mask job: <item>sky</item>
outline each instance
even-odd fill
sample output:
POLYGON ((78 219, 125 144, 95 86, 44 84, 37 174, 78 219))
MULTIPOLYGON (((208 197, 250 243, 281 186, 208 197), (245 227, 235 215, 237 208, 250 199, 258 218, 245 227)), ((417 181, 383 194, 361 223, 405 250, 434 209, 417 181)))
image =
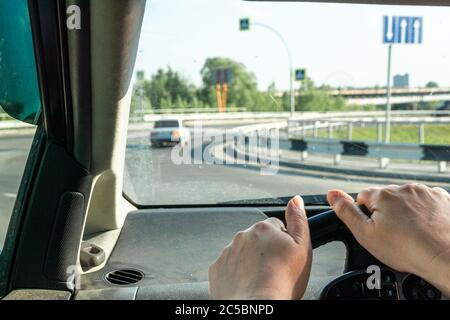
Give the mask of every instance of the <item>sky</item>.
POLYGON ((410 73, 410 86, 423 86, 429 81, 434 81, 443 86, 450 86, 450 8, 335 4, 323 4, 284 2, 250 2, 238 0, 147 0, 146 9, 136 65, 136 70, 144 70, 148 79, 156 70, 169 66, 197 85, 201 84, 200 71, 207 57, 227 57, 243 63, 256 76, 259 88, 264 91, 274 81, 278 90, 289 89, 289 63, 288 54, 281 40, 271 31, 258 25, 265 24, 277 31, 285 39, 291 53, 294 68, 306 68, 308 76, 318 85, 369 87, 386 85, 388 46, 382 43, 383 35, 383 15, 423 16, 423 43, 419 45, 395 44, 392 51, 392 75, 410 73), (252 24, 249 31, 239 32, 239 19, 243 17, 249 18, 252 24))

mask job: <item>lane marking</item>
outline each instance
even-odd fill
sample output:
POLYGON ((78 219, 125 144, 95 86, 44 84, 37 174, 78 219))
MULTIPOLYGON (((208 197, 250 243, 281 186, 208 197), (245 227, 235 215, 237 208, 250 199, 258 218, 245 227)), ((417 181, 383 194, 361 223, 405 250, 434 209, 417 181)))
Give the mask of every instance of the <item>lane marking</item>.
POLYGON ((17 196, 16 194, 10 193, 4 193, 3 196, 7 198, 14 198, 14 200, 17 196))

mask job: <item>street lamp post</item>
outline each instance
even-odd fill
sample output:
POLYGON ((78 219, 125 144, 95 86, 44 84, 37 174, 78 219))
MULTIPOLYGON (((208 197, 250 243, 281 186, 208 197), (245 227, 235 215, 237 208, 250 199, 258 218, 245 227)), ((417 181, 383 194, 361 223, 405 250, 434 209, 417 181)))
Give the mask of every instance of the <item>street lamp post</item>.
POLYGON ((391 71, 392 49, 392 45, 391 42, 388 46, 388 62, 387 81, 386 102, 386 110, 385 129, 385 143, 390 143, 391 123, 391 71))
MULTIPOLYGON (((291 116, 293 116, 295 111, 295 105, 294 80, 294 73, 292 57, 291 52, 287 43, 280 33, 276 30, 270 26, 266 24, 257 22, 251 22, 252 27, 253 26, 258 26, 266 29, 270 31, 277 36, 282 43, 286 50, 288 58, 289 64, 289 76, 290 82, 289 80, 290 90, 290 104, 291 116)), ((250 26, 250 21, 246 19, 247 27, 245 30, 248 30, 250 26)))

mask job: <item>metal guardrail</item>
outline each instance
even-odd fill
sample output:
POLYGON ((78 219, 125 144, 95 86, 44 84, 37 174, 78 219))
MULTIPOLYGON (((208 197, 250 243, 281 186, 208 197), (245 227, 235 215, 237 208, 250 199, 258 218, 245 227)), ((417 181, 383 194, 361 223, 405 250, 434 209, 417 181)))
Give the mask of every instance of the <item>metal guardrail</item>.
POLYGON ((375 142, 341 141, 341 140, 317 138, 304 138, 300 139, 291 139, 291 149, 300 152, 301 159, 306 159, 308 152, 316 153, 329 154, 334 156, 334 161, 335 165, 339 164, 341 160, 341 156, 358 156, 362 157, 379 158, 380 168, 387 168, 390 159, 415 160, 421 160, 436 161, 438 170, 441 173, 446 171, 447 162, 450 161, 450 145, 437 145, 415 144, 402 143, 390 144, 375 142))
MULTIPOLYGON (((216 108, 173 108, 171 109, 152 109, 147 111, 143 111, 137 110, 131 115, 133 116, 142 117, 143 115, 160 114, 190 114, 201 113, 212 114, 221 112, 216 108)), ((237 108, 229 109, 224 113, 235 113, 246 112, 248 108, 237 108)))
POLYGON ((283 129, 287 127, 287 121, 281 121, 279 122, 266 123, 262 124, 250 125, 238 127, 231 129, 231 132, 235 132, 244 135, 256 133, 255 134, 262 131, 268 132, 272 130, 278 130, 283 129))
MULTIPOLYGON (((176 108, 169 113, 163 114, 156 114, 150 113, 141 115, 139 118, 131 118, 131 122, 134 122, 135 120, 147 122, 153 122, 158 120, 177 117, 182 120, 189 121, 197 121, 232 120, 277 120, 302 121, 339 118, 345 118, 367 116, 383 116, 384 112, 367 112, 363 111, 359 112, 299 112, 292 118, 290 112, 237 112, 215 113, 176 113, 176 108)), ((395 116, 396 114, 407 115, 412 115, 437 114, 442 112, 422 111, 403 111, 399 112, 393 111, 391 115, 395 116)), ((450 116, 450 112, 443 112, 443 113, 450 116)))
MULTIPOLYGON (((382 117, 385 113, 381 111, 369 112, 364 111, 352 112, 298 112, 292 118, 290 112, 248 112, 204 113, 176 113, 177 108, 169 113, 161 114, 157 114, 149 113, 143 114, 138 117, 131 117, 129 121, 133 123, 142 121, 147 122, 153 122, 159 120, 170 118, 178 118, 182 120, 189 121, 239 120, 283 120, 289 120, 289 127, 293 126, 293 124, 308 121, 328 119, 349 119, 357 117, 382 117)), ((427 115, 432 116, 436 116, 441 115, 450 117, 450 111, 393 111, 391 116, 423 116, 427 115)))
MULTIPOLYGON (((331 116, 320 116, 319 118, 313 117, 308 119, 304 118, 293 118, 289 120, 288 129, 290 138, 300 138, 305 136, 310 130, 314 138, 318 137, 318 130, 328 128, 328 138, 333 139, 333 132, 335 128, 347 127, 347 140, 353 140, 353 128, 358 125, 361 126, 373 126, 377 128, 377 141, 381 142, 383 134, 383 127, 385 124, 385 117, 379 112, 368 112, 366 113, 356 112, 354 113, 348 113, 334 114, 331 116)), ((425 125, 430 124, 450 124, 450 111, 394 111, 391 120, 392 124, 405 125, 416 125, 418 132, 418 144, 424 144, 425 140, 425 125)))
POLYGON ((386 144, 381 142, 382 134, 382 126, 386 123, 382 112, 363 112, 332 114, 311 119, 293 118, 289 120, 289 137, 291 141, 293 150, 300 151, 300 158, 305 160, 308 151, 318 153, 330 154, 334 155, 334 164, 339 164, 342 155, 351 156, 365 156, 379 159, 380 168, 387 168, 390 159, 415 160, 424 160, 437 161, 438 167, 438 172, 445 172, 447 161, 450 161, 450 145, 424 145, 425 129, 425 124, 450 124, 450 112, 446 111, 393 111, 391 122, 398 124, 412 124, 418 126, 418 144, 396 143, 386 144), (352 131, 355 124, 377 126, 377 142, 360 142, 352 140, 352 131), (347 136, 348 140, 342 141, 333 139, 333 128, 347 126, 348 130, 347 136), (318 138, 318 129, 328 128, 328 139, 318 138), (306 132, 313 130, 313 138, 305 137, 306 132))
POLYGON ((178 118, 184 121, 204 121, 243 120, 267 121, 274 120, 286 120, 290 117, 290 113, 286 112, 268 113, 262 113, 242 112, 240 113, 222 113, 200 114, 178 114, 156 115, 145 115, 143 118, 144 122, 154 122, 160 120, 171 118, 178 118))
POLYGON ((300 159, 306 159, 308 151, 334 155, 334 164, 339 164, 342 156, 357 156, 375 158, 379 158, 380 168, 386 169, 391 159, 436 161, 438 172, 445 172, 447 164, 450 159, 450 145, 427 145, 423 143, 424 137, 424 124, 450 124, 450 112, 422 111, 412 111, 400 112, 393 112, 394 117, 391 122, 402 124, 418 124, 419 136, 419 143, 397 143, 387 144, 379 142, 340 141, 332 138, 332 128, 339 126, 348 126, 350 139, 352 127, 355 123, 372 124, 384 124, 383 112, 364 112, 321 114, 305 114, 301 117, 291 118, 287 121, 246 126, 235 128, 235 131, 248 137, 257 136, 260 131, 270 132, 270 130, 279 130, 287 126, 293 150, 300 151, 300 159), (303 132, 307 130, 313 130, 317 133, 318 128, 329 128, 329 139, 298 137, 292 137, 292 126, 295 122, 295 130, 299 130, 303 132), (439 117, 443 115, 448 117, 439 117))
MULTIPOLYGON (((302 126, 289 127, 289 138, 300 138, 306 136, 308 132, 312 132, 312 137, 318 137, 318 133, 319 129, 328 129, 328 138, 332 139, 333 135, 334 129, 345 127, 347 128, 347 140, 353 140, 353 128, 357 126, 362 127, 377 127, 377 141, 381 143, 383 135, 383 127, 385 124, 385 118, 353 118, 351 119, 342 119, 338 121, 327 120, 323 121, 303 122, 302 126)), ((436 124, 436 125, 443 124, 450 124, 450 117, 434 117, 418 118, 420 117, 408 118, 396 117, 391 119, 391 124, 402 125, 413 125, 417 126, 418 138, 418 143, 421 144, 425 143, 425 125, 436 124)))

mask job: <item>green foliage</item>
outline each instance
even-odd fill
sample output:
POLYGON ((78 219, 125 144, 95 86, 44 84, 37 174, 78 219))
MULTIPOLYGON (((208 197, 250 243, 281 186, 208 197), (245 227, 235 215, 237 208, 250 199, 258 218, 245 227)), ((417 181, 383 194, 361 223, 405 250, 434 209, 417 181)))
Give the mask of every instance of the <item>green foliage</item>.
POLYGON ((438 88, 439 86, 436 82, 432 81, 429 81, 426 85, 425 87, 428 88, 438 88))
MULTIPOLYGON (((228 86, 227 103, 227 110, 232 111, 244 108, 248 111, 260 112, 269 112, 290 111, 290 93, 285 91, 280 94, 276 87, 275 83, 271 83, 265 92, 258 89, 256 76, 246 69, 245 65, 228 58, 214 57, 206 60, 200 72, 203 84, 198 88, 177 72, 168 67, 167 69, 160 69, 148 80, 141 80, 135 86, 135 92, 132 102, 132 112, 153 109, 168 109, 211 108, 217 110, 216 84, 213 74, 217 69, 230 69, 232 74, 231 81, 228 86)), ((307 78, 296 93, 296 111, 337 111, 376 110, 375 106, 364 106, 348 105, 343 97, 335 97, 330 94, 331 88, 323 86, 317 88, 311 79, 307 78)))
MULTIPOLYGON (((417 125, 400 125, 396 124, 391 127, 391 141, 397 143, 418 143, 419 139, 419 129, 417 125)), ((450 144, 450 125, 431 124, 429 125, 425 125, 425 143, 430 144, 450 144)), ((353 141, 377 141, 377 128, 373 126, 368 126, 366 127, 353 127, 353 141)), ((336 128, 334 132, 334 138, 343 140, 347 139, 347 127, 336 128)), ((326 130, 320 130, 319 135, 324 137, 327 136, 326 130)))
POLYGON ((136 89, 132 97, 131 106, 131 114, 135 114, 142 113, 140 114, 150 111, 152 108, 151 103, 148 97, 139 90, 139 84, 137 84, 135 88, 136 89))
POLYGON ((169 66, 167 70, 159 69, 155 75, 153 75, 150 81, 144 80, 141 83, 145 96, 149 99, 151 106, 155 109, 175 108, 196 107, 194 104, 198 102, 196 98, 196 89, 194 85, 190 83, 176 72, 174 72, 169 66))
POLYGON ((199 99, 206 105, 217 107, 216 84, 214 81, 214 72, 218 69, 227 69, 231 70, 232 80, 228 86, 227 103, 230 108, 242 107, 246 107, 248 111, 269 111, 272 105, 270 97, 259 92, 257 86, 257 81, 255 75, 247 70, 244 64, 225 58, 216 57, 214 58, 208 58, 200 72, 202 79, 202 86, 198 93, 199 99))
POLYGON ((308 77, 304 82, 302 87, 299 91, 299 96, 297 99, 297 110, 304 111, 341 111, 348 110, 348 107, 344 98, 342 97, 335 97, 330 94, 330 89, 326 87, 317 88, 312 80, 308 77))

